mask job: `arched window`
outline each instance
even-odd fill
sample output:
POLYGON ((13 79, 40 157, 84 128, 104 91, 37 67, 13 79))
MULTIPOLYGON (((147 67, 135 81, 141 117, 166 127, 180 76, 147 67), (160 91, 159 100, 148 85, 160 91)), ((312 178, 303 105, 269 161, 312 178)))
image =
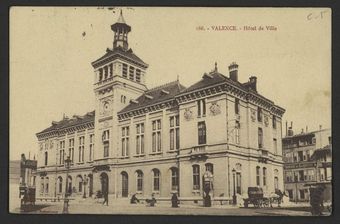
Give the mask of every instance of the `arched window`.
POLYGON ((242 165, 239 163, 237 163, 236 166, 236 193, 238 194, 242 194, 242 187, 241 183, 242 183, 241 181, 242 177, 241 173, 242 169, 242 165))
POLYGON ((174 167, 172 168, 171 169, 171 190, 174 191, 178 191, 179 181, 179 175, 178 168, 174 167))
POLYGON ((48 153, 49 152, 45 151, 44 156, 45 162, 44 160, 44 165, 47 166, 48 162, 48 153))
POLYGON ((160 189, 160 171, 157 169, 153 169, 153 190, 155 191, 159 191, 160 189))
POLYGON ((279 181, 278 176, 279 172, 276 168, 274 171, 274 188, 275 190, 279 189, 279 181))
POLYGON ((62 193, 63 180, 62 177, 59 176, 58 179, 58 192, 61 193, 62 193))
POLYGON ((199 190, 200 188, 200 166, 198 165, 194 165, 192 166, 193 168, 193 189, 195 190, 199 190))
POLYGON ((128 175, 124 170, 121 174, 122 178, 122 197, 128 197, 128 175))
POLYGON ((140 170, 138 170, 136 171, 137 175, 137 191, 143 191, 143 172, 140 170))
POLYGON ((214 173, 213 164, 209 163, 207 163, 206 165, 205 163, 206 171, 209 171, 213 174, 214 173))
POLYGON ((266 186, 267 174, 267 170, 264 166, 263 171, 263 186, 266 186))
POLYGON ((258 165, 256 168, 256 185, 259 186, 260 186, 260 168, 258 165))
POLYGON ((83 179, 81 175, 79 175, 77 176, 78 190, 77 188, 78 192, 82 192, 83 186, 83 179))

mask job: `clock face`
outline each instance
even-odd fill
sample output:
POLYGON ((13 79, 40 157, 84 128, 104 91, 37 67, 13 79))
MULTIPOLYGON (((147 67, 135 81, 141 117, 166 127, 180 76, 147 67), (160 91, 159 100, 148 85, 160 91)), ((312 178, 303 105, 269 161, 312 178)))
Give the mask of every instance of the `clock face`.
POLYGON ((110 106, 109 102, 107 101, 103 103, 103 111, 106 112, 109 110, 110 106))

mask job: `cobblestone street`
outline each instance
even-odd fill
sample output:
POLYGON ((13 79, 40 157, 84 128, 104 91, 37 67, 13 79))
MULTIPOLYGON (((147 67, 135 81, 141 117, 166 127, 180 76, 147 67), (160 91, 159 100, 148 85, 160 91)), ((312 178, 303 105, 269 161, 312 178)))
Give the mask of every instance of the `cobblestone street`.
MULTIPOLYGON (((135 214, 140 215, 205 215, 228 216, 310 216, 309 208, 304 205, 292 207, 275 208, 240 208, 229 205, 215 205, 212 207, 207 208, 199 205, 180 205, 180 208, 171 208, 171 205, 167 203, 160 203, 155 206, 157 207, 148 207, 144 204, 136 204, 132 205, 122 201, 112 202, 107 206, 100 203, 85 201, 74 201, 69 203, 69 214, 117 214, 122 215, 126 214, 131 215, 135 214)), ((62 214, 63 202, 56 202, 54 203, 42 203, 36 204, 37 208, 35 211, 27 212, 30 213, 57 214, 62 214)), ((329 215, 329 213, 324 213, 324 215, 329 215)), ((19 208, 15 211, 19 212, 19 208)))

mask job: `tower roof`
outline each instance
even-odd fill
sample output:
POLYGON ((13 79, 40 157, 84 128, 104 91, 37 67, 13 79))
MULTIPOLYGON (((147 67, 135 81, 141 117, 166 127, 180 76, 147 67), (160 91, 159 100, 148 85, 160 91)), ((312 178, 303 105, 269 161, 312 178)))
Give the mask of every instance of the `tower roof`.
POLYGON ((118 23, 125 23, 126 24, 125 20, 122 13, 122 10, 120 10, 120 14, 118 19, 117 22, 118 23))
POLYGON ((131 27, 126 23, 124 18, 123 15, 122 10, 120 10, 120 14, 118 18, 117 22, 111 25, 111 29, 116 32, 119 27, 125 28, 123 29, 127 32, 130 32, 131 31, 131 27))

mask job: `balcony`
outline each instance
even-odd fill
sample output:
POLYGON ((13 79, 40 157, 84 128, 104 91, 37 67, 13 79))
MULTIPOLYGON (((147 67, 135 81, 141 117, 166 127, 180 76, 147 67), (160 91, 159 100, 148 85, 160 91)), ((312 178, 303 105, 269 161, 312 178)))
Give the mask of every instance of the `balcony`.
POLYGON ((266 163, 267 163, 267 162, 269 158, 269 154, 268 150, 260 149, 260 151, 259 162, 266 163))
POLYGON ((96 83, 95 82, 95 86, 99 86, 103 84, 107 83, 113 80, 113 76, 110 77, 106 79, 104 79, 96 83))
POLYGON ((209 146, 205 145, 200 145, 192 147, 191 152, 190 150, 191 158, 192 159, 201 159, 201 158, 203 159, 207 157, 206 155, 207 153, 207 147, 209 146))
POLYGON ((268 150, 266 150, 262 149, 261 151, 261 155, 264 157, 268 157, 269 155, 268 150))

